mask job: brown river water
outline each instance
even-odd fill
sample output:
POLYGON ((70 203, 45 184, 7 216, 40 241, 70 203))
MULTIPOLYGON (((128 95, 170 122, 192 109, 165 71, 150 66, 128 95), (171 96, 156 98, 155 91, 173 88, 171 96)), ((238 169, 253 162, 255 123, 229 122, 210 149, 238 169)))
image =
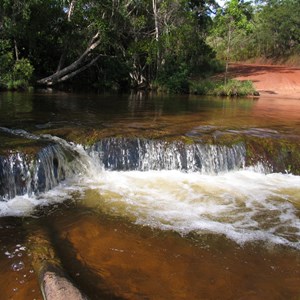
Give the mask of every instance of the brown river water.
MULTIPOLYGON (((75 285, 91 299, 300 299, 300 176, 290 174, 266 172, 256 165, 252 168, 224 169, 219 172, 192 170, 184 171, 177 167, 152 169, 118 170, 105 169, 97 164, 95 159, 83 156, 82 160, 86 169, 42 194, 25 194, 0 201, 0 299, 43 299, 36 272, 32 266, 33 249, 30 244, 35 234, 42 231, 52 245, 66 272, 75 285)), ((300 101, 291 99, 229 99, 186 96, 105 95, 41 92, 37 93, 0 93, 0 127, 11 130, 21 129, 35 136, 46 133, 70 140, 88 140, 86 134, 92 132, 104 138, 130 136, 148 139, 163 139, 201 138, 203 134, 213 134, 225 130, 248 133, 253 135, 300 140, 300 101)), ((8 149, 22 151, 24 144, 20 138, 0 133, 0 148, 4 153, 8 149)), ((143 166, 147 166, 161 158, 157 152, 149 150, 143 166)), ((220 150, 214 148, 205 148, 207 161, 220 150)), ((168 150, 167 157, 176 155, 176 147, 168 150)), ((81 145, 71 144, 80 154, 84 151, 81 145)), ((145 146, 152 148, 158 147, 150 143, 145 146)), ((214 166, 222 165, 216 162, 214 166)))

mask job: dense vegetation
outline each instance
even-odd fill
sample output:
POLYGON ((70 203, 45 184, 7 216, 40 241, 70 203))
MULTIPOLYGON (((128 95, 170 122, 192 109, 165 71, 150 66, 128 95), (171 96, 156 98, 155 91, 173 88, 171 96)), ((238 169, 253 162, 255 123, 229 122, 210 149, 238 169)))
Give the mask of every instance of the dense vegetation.
POLYGON ((75 86, 86 86, 104 89, 143 88, 162 88, 169 91, 184 93, 190 90, 190 78, 204 78, 220 68, 220 62, 227 62, 231 60, 242 60, 258 57, 276 58, 284 56, 298 55, 300 51, 299 41, 300 37, 300 7, 297 0, 268 0, 254 3, 241 0, 228 0, 222 8, 213 0, 36 0, 0 0, 0 88, 18 89, 27 88, 29 84, 38 84, 46 86, 62 85, 75 86))
POLYGON ((300 9, 299 0, 255 0, 255 3, 249 1, 231 0, 225 3, 224 9, 219 9, 214 19, 214 23, 208 39, 209 44, 216 50, 219 59, 246 60, 253 58, 265 58, 275 60, 286 60, 292 56, 299 56, 300 52, 300 9))

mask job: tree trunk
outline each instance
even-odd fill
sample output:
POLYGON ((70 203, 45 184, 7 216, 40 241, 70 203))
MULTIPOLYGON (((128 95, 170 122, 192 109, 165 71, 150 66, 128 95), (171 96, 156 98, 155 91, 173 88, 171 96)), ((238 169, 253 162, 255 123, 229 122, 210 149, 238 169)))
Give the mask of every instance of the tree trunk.
POLYGON ((76 70, 62 77, 57 80, 57 83, 63 82, 68 80, 87 69, 92 66, 92 65, 96 63, 96 62, 101 56, 102 55, 98 55, 97 57, 92 60, 87 64, 76 70))
POLYGON ((19 52, 16 39, 14 39, 14 44, 15 56, 17 62, 19 59, 19 52))
POLYGON ((66 51, 65 49, 61 55, 58 66, 57 67, 56 73, 57 72, 59 72, 62 68, 64 64, 66 55, 66 51))
POLYGON ((91 54, 92 51, 99 46, 101 41, 100 38, 100 32, 97 32, 90 42, 89 45, 81 56, 75 61, 66 67, 60 70, 59 69, 53 74, 47 77, 41 79, 36 82, 39 84, 49 86, 55 85, 57 83, 65 81, 73 77, 79 73, 83 71, 92 65, 99 59, 100 55, 93 59, 90 58, 91 54))
POLYGON ((68 22, 72 21, 71 20, 71 17, 75 8, 75 7, 77 0, 72 0, 69 7, 68 14, 68 22))
MULTIPOLYGON (((228 29, 228 37, 227 44, 226 57, 226 61, 225 74, 224 83, 227 84, 228 78, 228 71, 230 58, 231 54, 230 55, 231 46, 231 42, 232 28, 231 21, 230 21, 228 29)), ((231 19, 232 21, 232 18, 231 19)))
POLYGON ((78 288, 75 285, 68 276, 62 266, 62 263, 56 252, 56 250, 52 245, 48 230, 46 228, 38 227, 33 223, 26 226, 29 234, 28 239, 31 243, 27 244, 31 254, 31 262, 37 276, 42 294, 44 300, 64 300, 68 299, 77 300, 88 300, 87 296, 78 288))
POLYGON ((159 37, 159 31, 158 18, 157 1, 158 0, 152 0, 153 12, 154 16, 155 30, 155 39, 158 43, 159 37))
POLYGON ((142 67, 139 62, 135 59, 134 63, 133 64, 133 69, 131 73, 130 71, 130 75, 132 82, 133 87, 137 89, 145 89, 148 87, 148 83, 147 80, 143 74, 146 66, 142 67))
POLYGON ((159 20, 157 4, 157 0, 152 0, 152 5, 154 18, 155 32, 155 38, 157 46, 156 61, 156 71, 158 71, 160 64, 160 58, 159 41, 159 20))

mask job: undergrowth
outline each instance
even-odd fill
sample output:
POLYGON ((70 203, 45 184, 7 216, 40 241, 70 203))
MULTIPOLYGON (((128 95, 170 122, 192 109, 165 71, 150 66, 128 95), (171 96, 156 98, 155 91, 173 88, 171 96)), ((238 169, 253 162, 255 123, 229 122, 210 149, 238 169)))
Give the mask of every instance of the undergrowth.
POLYGON ((194 81, 190 83, 190 93, 200 95, 207 95, 222 96, 235 97, 254 95, 258 95, 258 94, 253 85, 252 81, 246 81, 230 80, 226 83, 214 81, 206 80, 200 81, 194 81))

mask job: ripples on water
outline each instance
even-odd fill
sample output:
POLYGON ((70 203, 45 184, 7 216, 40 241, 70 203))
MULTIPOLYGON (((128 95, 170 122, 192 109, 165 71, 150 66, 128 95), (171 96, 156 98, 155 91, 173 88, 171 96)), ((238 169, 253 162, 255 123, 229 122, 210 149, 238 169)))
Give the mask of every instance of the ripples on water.
MULTIPOLYGON (((168 152, 160 153, 168 167, 153 171, 149 166, 153 161, 141 150, 144 160, 139 169, 121 171, 105 169, 101 163, 95 161, 101 152, 87 154, 81 146, 72 145, 85 157, 83 163, 63 174, 67 179, 57 185, 58 174, 51 175, 49 190, 36 192, 32 187, 29 193, 13 197, 0 202, 1 227, 0 247, 0 286, 5 299, 42 299, 36 279, 30 264, 30 252, 27 247, 27 223, 37 220, 42 228, 47 227, 72 279, 85 289, 92 299, 108 299, 112 296, 128 299, 297 299, 300 294, 300 177, 287 174, 265 172, 264 167, 243 168, 243 156, 237 155, 237 165, 223 163, 224 169, 215 171, 221 166, 216 160, 213 173, 204 163, 204 168, 179 168, 176 161, 177 170, 172 170, 168 152)), ((269 108, 265 106, 260 110, 261 103, 240 104, 227 102, 223 106, 216 102, 212 112, 217 115, 209 114, 210 108, 194 104, 189 108, 181 103, 180 109, 189 115, 182 117, 182 130, 191 131, 200 118, 209 128, 232 118, 232 127, 260 126, 265 122, 269 108), (192 118, 193 128, 187 128, 192 118)), ((62 121, 62 112, 66 103, 55 98, 56 114, 47 119, 49 113, 45 110, 37 119, 46 124, 57 124, 62 121)), ((163 122, 177 130, 180 126, 173 115, 162 115, 163 104, 159 103, 159 113, 155 112, 155 120, 164 117, 163 122)), ((93 106, 86 121, 94 124, 103 115, 93 106)), ((284 130, 294 125, 296 119, 285 118, 284 130)), ((76 118, 81 114, 76 110, 68 115, 68 124, 76 118)), ((282 124, 275 118, 278 114, 270 113, 271 126, 282 124)), ((130 102, 131 115, 135 114, 134 108, 130 102)), ((294 135, 299 132, 296 127, 291 130, 294 135)), ((139 122, 139 117, 134 116, 134 122, 139 122)), ((11 122, 3 116, 7 125, 11 122)), ((30 111, 30 100, 26 109, 30 111)), ((52 108, 53 103, 49 101, 48 106, 52 108)), ((48 163, 53 165, 53 157, 48 163)), ((296 118, 294 112, 289 116, 296 118)), ((76 99, 75 104, 82 103, 76 99)), ((105 121, 110 123, 109 116, 105 121)))
POLYGON ((93 173, 91 177, 87 176, 77 178, 61 184, 57 187, 36 197, 18 196, 7 202, 0 202, 1 215, 27 215, 32 213, 37 205, 41 206, 59 203, 72 198, 72 194, 80 192, 82 205, 116 216, 117 215, 128 218, 135 223, 165 230, 174 230, 183 235, 193 232, 222 234, 242 245, 246 242, 258 240, 280 244, 285 244, 299 249, 300 231, 299 211, 300 177, 287 174, 265 174, 250 170, 233 171, 216 175, 207 175, 194 172, 190 173, 178 171, 149 171, 145 172, 137 171, 101 171, 97 174, 93 173))

